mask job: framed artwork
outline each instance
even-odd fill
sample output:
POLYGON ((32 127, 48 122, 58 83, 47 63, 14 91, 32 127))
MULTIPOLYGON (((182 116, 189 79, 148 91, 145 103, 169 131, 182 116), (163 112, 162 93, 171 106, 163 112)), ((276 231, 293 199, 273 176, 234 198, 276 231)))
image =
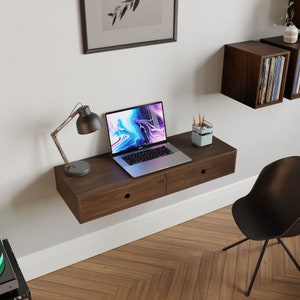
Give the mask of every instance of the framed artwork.
POLYGON ((106 51, 163 43, 172 42, 176 41, 177 35, 177 16, 178 0, 80 0, 81 17, 82 21, 83 49, 85 54, 106 51))

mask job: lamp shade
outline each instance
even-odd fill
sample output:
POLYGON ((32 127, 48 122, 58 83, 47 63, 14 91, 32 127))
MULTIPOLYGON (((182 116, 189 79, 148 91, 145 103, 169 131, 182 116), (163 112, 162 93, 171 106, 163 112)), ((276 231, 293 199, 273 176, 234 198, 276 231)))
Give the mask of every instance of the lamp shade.
POLYGON ((89 106, 86 105, 81 107, 76 111, 80 114, 76 122, 77 130, 79 134, 86 134, 91 133, 97 130, 101 127, 101 122, 99 116, 96 114, 91 112, 89 106))

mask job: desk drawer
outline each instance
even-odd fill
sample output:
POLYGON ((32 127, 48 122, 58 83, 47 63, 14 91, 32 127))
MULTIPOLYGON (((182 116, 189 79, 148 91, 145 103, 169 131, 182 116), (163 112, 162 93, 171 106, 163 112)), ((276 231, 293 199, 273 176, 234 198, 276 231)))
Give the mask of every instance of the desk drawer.
POLYGON ((100 194, 91 195, 79 200, 80 201, 79 218, 79 222, 81 223, 103 216, 140 204, 166 195, 166 174, 160 175, 152 175, 151 178, 147 176, 147 177, 136 178, 126 185, 118 186, 114 189, 112 188, 110 192, 104 192, 100 194))
POLYGON ((229 153, 227 154, 203 161, 193 162, 186 164, 167 174, 167 192, 168 194, 176 192, 217 178, 234 172, 235 168, 236 153, 229 153))

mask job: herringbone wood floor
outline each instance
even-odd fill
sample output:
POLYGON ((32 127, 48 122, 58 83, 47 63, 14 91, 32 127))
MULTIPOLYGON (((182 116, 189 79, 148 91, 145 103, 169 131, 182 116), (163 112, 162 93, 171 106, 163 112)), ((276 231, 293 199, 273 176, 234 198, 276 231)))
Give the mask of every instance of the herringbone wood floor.
MULTIPOLYGON (((101 300, 111 299, 118 300, 126 299, 137 300, 232 300, 248 299, 244 294, 258 257, 262 244, 258 242, 248 241, 225 252, 221 248, 243 237, 237 228, 231 216, 231 206, 216 211, 113 250, 28 282, 32 294, 33 300, 78 299, 90 300, 94 299, 101 300)), ((268 247, 249 299, 266 300, 300 300, 300 273, 289 259, 280 245, 274 241, 268 247)), ((300 236, 284 240, 287 245, 300 263, 300 236)))

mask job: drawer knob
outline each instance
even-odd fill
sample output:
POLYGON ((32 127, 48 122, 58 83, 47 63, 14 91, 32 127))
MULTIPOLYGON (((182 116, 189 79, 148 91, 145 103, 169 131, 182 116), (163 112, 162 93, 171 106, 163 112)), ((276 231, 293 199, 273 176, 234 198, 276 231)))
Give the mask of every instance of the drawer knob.
POLYGON ((125 194, 125 198, 128 199, 130 198, 130 193, 126 193, 128 194, 125 194))
POLYGON ((205 174, 206 173, 206 169, 202 169, 201 174, 205 174))

